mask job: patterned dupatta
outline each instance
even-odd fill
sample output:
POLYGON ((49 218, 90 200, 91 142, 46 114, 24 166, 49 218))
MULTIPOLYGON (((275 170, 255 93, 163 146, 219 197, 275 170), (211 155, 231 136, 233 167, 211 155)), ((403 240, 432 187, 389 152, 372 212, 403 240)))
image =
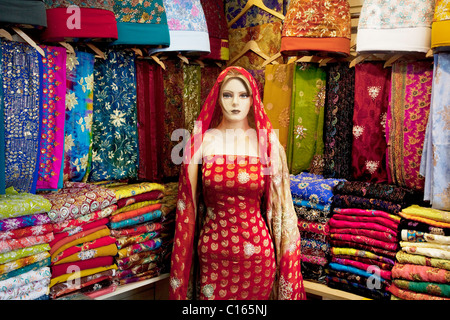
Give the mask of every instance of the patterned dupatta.
MULTIPOLYGON (((189 163, 195 153, 201 145, 202 138, 207 129, 215 127, 220 119, 221 110, 217 105, 221 82, 230 70, 236 70, 249 79, 253 96, 253 109, 255 116, 255 123, 260 149, 260 158, 265 170, 265 194, 262 207, 265 212, 265 216, 269 231, 274 242, 277 262, 277 272, 271 298, 278 299, 305 299, 300 262, 300 237, 289 184, 289 174, 284 150, 278 140, 264 109, 255 80, 246 70, 240 67, 230 67, 221 72, 217 80, 209 94, 197 120, 193 134, 185 147, 184 162, 181 167, 176 217, 176 228, 172 255, 170 281, 170 299, 183 299, 196 297, 192 291, 195 287, 195 261, 194 240, 196 232, 196 219, 201 220, 197 218, 188 170, 189 163)), ((199 217, 202 213, 202 206, 199 201, 198 209, 199 217)))

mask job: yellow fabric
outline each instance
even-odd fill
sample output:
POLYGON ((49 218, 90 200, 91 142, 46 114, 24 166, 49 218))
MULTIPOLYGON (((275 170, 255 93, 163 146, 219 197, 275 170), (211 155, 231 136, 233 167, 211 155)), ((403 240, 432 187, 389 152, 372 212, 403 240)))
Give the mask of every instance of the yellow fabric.
POLYGON ((117 270, 117 264, 116 266, 115 264, 107 267, 96 267, 98 268, 87 269, 72 273, 64 274, 60 276, 51 279, 49 286, 49 288, 59 283, 61 283, 67 281, 75 281, 75 279, 81 278, 87 276, 112 269, 117 270))
POLYGON ((142 208, 153 204, 159 203, 162 201, 160 200, 147 200, 149 201, 144 201, 132 204, 121 208, 112 213, 112 216, 125 212, 126 212, 142 208))
POLYGON ((424 218, 433 220, 446 223, 450 223, 450 212, 448 212, 441 210, 418 206, 420 205, 412 205, 408 207, 403 209, 402 212, 406 214, 424 218))
POLYGON ((291 107, 292 90, 293 78, 294 64, 287 64, 267 65, 265 71, 265 79, 264 96, 263 100, 264 108, 274 129, 278 130, 278 135, 281 145, 286 149, 288 138, 289 124, 291 107))
MULTIPOLYGON (((87 250, 93 253, 92 255, 89 255, 89 259, 95 258, 98 257, 111 256, 115 256, 117 253, 117 245, 114 243, 109 245, 87 250)), ((82 260, 86 260, 86 258, 82 259, 84 251, 80 252, 78 252, 71 255, 54 263, 54 265, 56 265, 69 262, 73 262, 82 260)))
POLYGON ((164 185, 158 183, 148 182, 142 182, 142 183, 126 185, 114 187, 110 187, 111 191, 112 189, 116 195, 116 200, 129 197, 156 190, 163 191, 164 191, 164 185))
POLYGON ((51 259, 53 261, 56 255, 70 247, 78 244, 91 241, 105 236, 109 236, 110 234, 110 229, 108 228, 104 228, 97 231, 86 236, 75 240, 65 244, 59 248, 52 254, 51 259))
POLYGON ((447 20, 443 21, 433 22, 432 26, 431 35, 431 47, 434 48, 444 46, 450 46, 450 20, 447 20))

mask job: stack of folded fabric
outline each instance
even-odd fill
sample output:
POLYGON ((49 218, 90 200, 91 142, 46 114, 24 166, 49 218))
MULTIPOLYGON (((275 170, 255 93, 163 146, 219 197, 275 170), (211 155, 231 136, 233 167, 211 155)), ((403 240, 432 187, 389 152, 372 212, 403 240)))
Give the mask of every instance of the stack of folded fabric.
POLYGON ((161 205, 162 217, 161 222, 162 226, 161 231, 162 242, 161 251, 161 273, 168 273, 170 270, 171 255, 172 251, 174 235, 175 231, 175 221, 177 200, 178 190, 178 182, 172 182, 164 184, 164 196, 161 200, 161 205))
POLYGON ((331 258, 327 276, 328 286, 358 294, 362 296, 374 299, 390 299, 388 288, 391 283, 391 271, 395 262, 395 256, 399 246, 398 241, 398 227, 401 219, 398 213, 412 199, 413 191, 392 185, 353 181, 345 181, 338 184, 333 190, 333 213, 329 222, 330 230, 331 258))
POLYGON ((430 208, 422 207, 418 205, 413 205, 403 209, 400 213, 402 219, 399 226, 401 239, 400 244, 401 248, 396 255, 397 260, 392 270, 392 284, 389 289, 392 300, 450 300, 450 213, 445 211, 430 208))
POLYGON ((115 239, 118 250, 118 255, 114 258, 118 268, 115 279, 121 285, 144 280, 159 276, 160 272, 160 268, 159 264, 162 241, 161 233, 162 227, 161 219, 162 215, 161 209, 162 205, 161 200, 164 195, 164 185, 152 182, 143 182, 139 183, 129 184, 114 187, 110 187, 116 195, 118 208, 109 219, 109 225, 111 229, 111 234, 115 239))
POLYGON ((50 202, 41 196, 28 193, 19 193, 12 187, 6 189, 5 195, 0 195, 0 300, 47 300, 50 280, 50 242, 54 239, 52 223, 47 214, 51 207, 50 202))
POLYGON ((330 215, 330 207, 333 194, 332 190, 342 179, 324 179, 323 176, 305 172, 296 175, 291 175, 290 180, 290 187, 295 209, 298 217, 298 225, 301 236, 302 264, 302 274, 304 279, 311 280, 322 283, 326 283, 325 269, 329 259, 329 228, 328 223, 330 215))
POLYGON ((66 182, 63 189, 55 192, 42 195, 51 202, 52 207, 48 214, 53 223, 54 240, 50 242, 51 268, 50 299, 70 299, 70 296, 81 293, 87 295, 94 294, 100 290, 114 291, 116 287, 113 280, 117 267, 114 263, 114 256, 118 253, 114 238, 110 236, 110 230, 107 225, 109 221, 108 217, 117 209, 115 194, 109 189, 92 184, 73 182, 66 182))

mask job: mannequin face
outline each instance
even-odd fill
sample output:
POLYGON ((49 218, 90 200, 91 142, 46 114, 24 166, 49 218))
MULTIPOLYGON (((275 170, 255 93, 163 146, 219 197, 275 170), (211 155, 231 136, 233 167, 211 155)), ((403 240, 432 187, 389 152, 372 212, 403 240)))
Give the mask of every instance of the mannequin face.
POLYGON ((242 122, 243 120, 247 120, 247 116, 253 101, 252 97, 248 91, 242 80, 236 78, 232 78, 224 84, 220 93, 219 102, 222 109, 223 116, 223 120, 232 123, 242 122))

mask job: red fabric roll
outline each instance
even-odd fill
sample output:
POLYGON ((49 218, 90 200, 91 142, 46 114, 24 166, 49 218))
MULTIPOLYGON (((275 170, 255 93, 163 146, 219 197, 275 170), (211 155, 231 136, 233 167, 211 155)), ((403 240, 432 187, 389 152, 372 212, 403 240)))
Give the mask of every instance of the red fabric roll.
POLYGON ((64 41, 68 38, 99 38, 117 40, 118 38, 117 24, 114 13, 112 11, 92 8, 79 8, 79 17, 77 13, 64 7, 59 8, 46 9, 47 19, 47 27, 42 35, 43 41, 53 42, 64 41))
POLYGON ((52 278, 55 278, 64 274, 71 273, 75 271, 79 271, 83 270, 109 266, 113 264, 113 256, 107 256, 105 257, 99 257, 82 261, 71 262, 53 266, 51 266, 52 278))

